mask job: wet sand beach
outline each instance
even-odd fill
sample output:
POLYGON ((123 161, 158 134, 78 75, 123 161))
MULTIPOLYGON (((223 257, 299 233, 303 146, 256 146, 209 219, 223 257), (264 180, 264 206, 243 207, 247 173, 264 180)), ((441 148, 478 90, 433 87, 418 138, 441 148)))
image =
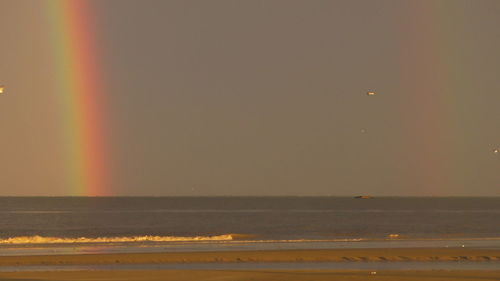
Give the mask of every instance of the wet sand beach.
POLYGON ((137 270, 127 270, 125 271, 65 271, 43 272, 26 272, 0 273, 0 280, 21 280, 28 281, 41 280, 46 281, 75 280, 102 281, 111 280, 134 281, 151 281, 155 280, 172 281, 221 281, 225 280, 238 281, 258 280, 261 281, 276 281, 280 280, 295 281, 324 281, 328 280, 363 281, 367 280, 382 281, 416 281, 420 280, 433 281, 447 281, 451 280, 472 281, 477 281, 500 280, 500 271, 413 271, 409 270, 383 271, 379 271, 375 274, 369 271, 317 270, 151 270, 147 271, 137 270))
POLYGON ((397 281, 430 280, 436 281, 453 280, 471 281, 476 280, 500 280, 500 270, 377 270, 375 274, 370 270, 352 270, 294 269, 292 265, 291 269, 202 269, 188 270, 184 269, 148 270, 139 269, 113 270, 71 270, 52 271, 45 269, 38 271, 24 271, 23 266, 31 266, 72 265, 97 265, 116 264, 121 265, 148 264, 187 264, 194 263, 223 264, 232 264, 286 262, 300 263, 309 262, 382 262, 386 263, 407 261, 434 262, 450 261, 461 262, 488 262, 498 263, 500 269, 500 250, 484 249, 450 248, 401 248, 397 249, 361 249, 249 251, 153 253, 113 254, 57 255, 21 256, 8 256, 0 257, 0 266, 12 266, 19 268, 20 272, 0 272, 0 280, 97 280, 150 281, 148 280, 182 281, 195 280, 199 281, 246 280, 272 281, 277 280, 297 281, 348 280, 354 281, 375 280, 397 281))
POLYGON ((340 249, 318 250, 278 250, 242 251, 182 252, 147 253, 111 254, 92 254, 58 255, 10 256, 0 256, 0 266, 48 265, 127 264, 183 263, 220 263, 243 262, 342 262, 371 261, 375 262, 386 261, 492 261, 500 261, 500 249, 446 248, 399 248, 387 249, 382 248, 378 249, 340 249))

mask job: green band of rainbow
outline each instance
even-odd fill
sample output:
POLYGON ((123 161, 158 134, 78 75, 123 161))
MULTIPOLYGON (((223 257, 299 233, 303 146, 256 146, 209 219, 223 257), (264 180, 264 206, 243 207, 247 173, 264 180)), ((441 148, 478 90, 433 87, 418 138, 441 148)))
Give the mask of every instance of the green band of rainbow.
POLYGON ((109 194, 109 189, 106 169, 105 140, 106 140, 103 121, 103 86, 100 80, 100 76, 94 34, 91 33, 93 20, 91 12, 90 1, 80 0, 47 0, 47 5, 52 33, 52 42, 57 71, 58 94, 60 97, 65 129, 65 150, 69 164, 67 174, 72 195, 88 195, 92 196, 109 194))

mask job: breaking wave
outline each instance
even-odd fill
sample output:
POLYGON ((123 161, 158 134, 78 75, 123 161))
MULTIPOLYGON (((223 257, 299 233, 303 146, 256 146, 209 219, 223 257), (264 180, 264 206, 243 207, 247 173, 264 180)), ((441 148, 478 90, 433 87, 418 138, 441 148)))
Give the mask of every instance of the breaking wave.
POLYGON ((30 236, 22 236, 0 239, 0 244, 60 244, 83 243, 120 243, 143 242, 183 242, 206 241, 230 241, 234 239, 235 234, 224 234, 226 235, 206 236, 195 236, 191 237, 187 236, 186 237, 180 236, 141 236, 119 237, 102 237, 92 238, 82 237, 76 238, 58 237, 30 236))

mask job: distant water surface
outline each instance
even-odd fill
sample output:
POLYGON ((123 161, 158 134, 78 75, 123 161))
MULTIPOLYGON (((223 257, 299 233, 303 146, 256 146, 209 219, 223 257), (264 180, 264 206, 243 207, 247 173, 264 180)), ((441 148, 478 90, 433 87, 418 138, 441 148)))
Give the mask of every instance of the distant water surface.
POLYGON ((35 236, 65 238, 131 237, 136 236, 193 237, 218 236, 228 234, 244 234, 246 239, 267 240, 288 240, 293 239, 318 240, 341 239, 374 239, 385 238, 392 234, 397 234, 399 238, 492 238, 500 236, 500 198, 392 198, 358 199, 343 197, 0 197, 0 239, 4 240, 27 236, 31 237, 35 236))

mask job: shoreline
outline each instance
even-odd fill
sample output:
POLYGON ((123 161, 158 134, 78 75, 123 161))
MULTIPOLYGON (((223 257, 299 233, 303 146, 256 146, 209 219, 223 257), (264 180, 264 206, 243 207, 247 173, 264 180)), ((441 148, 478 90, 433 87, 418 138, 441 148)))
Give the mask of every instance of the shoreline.
POLYGON ((469 248, 388 248, 309 250, 263 250, 241 251, 183 252, 99 254, 90 254, 19 256, 0 256, 0 266, 13 267, 22 271, 12 271, 0 272, 0 281, 24 280, 55 281, 85 280, 90 281, 160 281, 218 281, 222 280, 241 281, 255 280, 264 281, 328 281, 332 280, 359 281, 371 280, 388 281, 438 281, 451 280, 474 281, 491 281, 500 279, 500 250, 469 248), (484 270, 461 268, 457 270, 435 269, 406 269, 398 267, 385 269, 350 269, 342 267, 338 269, 300 269, 293 264, 329 262, 350 263, 355 264, 364 262, 383 263, 411 262, 412 261, 430 263, 444 261, 490 263, 498 264, 498 267, 484 270), (292 262, 292 268, 280 269, 276 267, 249 269, 217 269, 216 265, 228 264, 263 263, 281 263, 292 262), (49 266, 70 266, 73 265, 111 265, 111 269, 75 269, 51 270, 49 266), (140 265, 143 264, 170 264, 172 269, 139 268, 123 269, 112 265, 140 265), (185 269, 189 264, 204 263, 210 267, 200 269, 185 269), (24 266, 40 266, 39 270, 22 270, 24 266))
POLYGON ((329 281, 333 280, 358 281, 372 280, 389 281, 416 281, 420 280, 433 281, 455 280, 470 281, 489 281, 498 280, 500 276, 500 270, 488 271, 457 270, 455 271, 425 271, 403 270, 380 271, 352 270, 151 270, 147 271, 141 270, 112 270, 108 271, 65 271, 43 272, 22 272, 0 273, 0 281, 24 280, 67 281, 71 280, 104 281, 108 280, 135 281, 154 281, 158 280, 167 281, 190 281, 194 280, 205 281, 218 281, 222 280, 241 281, 255 280, 264 281, 329 281))
POLYGON ((134 253, 100 254, 42 255, 20 256, 0 256, 0 266, 49 265, 81 265, 130 264, 191 263, 230 263, 255 262, 385 262, 418 261, 422 262, 445 261, 474 261, 478 262, 485 261, 496 262, 500 261, 500 249, 454 248, 370 248, 366 249, 330 249, 324 250, 320 249, 302 250, 261 250, 239 251, 219 251, 185 252, 134 253))

